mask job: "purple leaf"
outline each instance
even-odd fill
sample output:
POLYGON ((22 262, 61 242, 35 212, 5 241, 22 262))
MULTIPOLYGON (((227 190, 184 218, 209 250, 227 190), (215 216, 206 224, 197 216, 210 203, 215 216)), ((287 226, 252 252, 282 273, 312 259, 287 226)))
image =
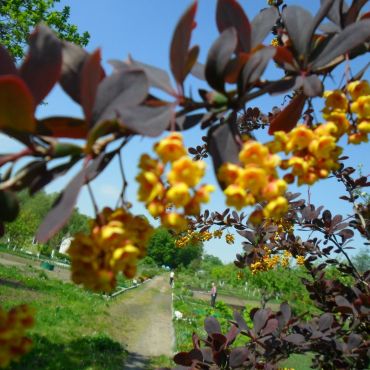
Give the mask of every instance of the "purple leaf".
POLYGON ((213 44, 209 50, 206 63, 205 70, 205 76, 207 81, 211 87, 218 91, 224 92, 224 86, 225 82, 224 80, 225 70, 231 56, 235 50, 237 43, 237 34, 235 28, 229 28, 224 30, 218 38, 213 44))
POLYGON ((370 20, 364 20, 356 23, 352 24, 347 27, 342 31, 331 39, 324 49, 312 64, 312 68, 316 70, 323 67, 327 65, 331 62, 336 58, 350 51, 356 47, 362 44, 368 40, 370 36, 370 20))
POLYGON ((279 15, 275 7, 268 7, 270 8, 264 9, 257 14, 251 23, 252 32, 251 37, 251 47, 252 49, 261 44, 266 37, 272 29, 279 15))
POLYGON ((334 320, 333 315, 330 313, 324 313, 320 318, 318 323, 320 331, 325 331, 331 328, 332 325, 334 320))
POLYGON ((93 160, 89 165, 85 167, 72 179, 58 198, 52 208, 45 217, 36 234, 36 240, 41 243, 45 243, 57 233, 67 222, 74 209, 77 199, 79 193, 81 188, 88 178, 89 182, 98 175, 97 174, 101 172, 103 166, 106 159, 106 153, 101 153, 98 157, 93 160))
POLYGON ((269 61, 275 54, 277 50, 273 47, 267 47, 253 53, 251 57, 249 58, 242 71, 243 83, 244 91, 247 86, 252 84, 258 80, 266 68, 269 61))
POLYGON ((289 342, 295 345, 298 345, 304 342, 305 340, 304 336, 300 334, 290 334, 284 338, 284 340, 289 342))
POLYGON ((238 51, 249 52, 251 48, 251 26, 247 17, 239 3, 235 0, 218 0, 217 5, 216 16, 216 20, 219 32, 221 33, 225 30, 231 27, 234 27, 237 33, 238 43, 237 47, 238 51))
POLYGON ((287 302, 283 302, 280 306, 280 310, 283 316, 286 323, 290 320, 291 316, 291 309, 288 303, 287 302))
POLYGON ((69 42, 63 41, 62 44, 62 71, 60 80, 60 84, 66 93, 76 102, 80 104, 81 98, 80 86, 81 80, 81 72, 85 62, 89 55, 86 51, 74 44, 69 42))
POLYGON ((218 321, 214 317, 210 316, 206 318, 204 322, 204 327, 209 336, 210 335, 214 333, 221 333, 221 327, 218 321))
POLYGON ((261 329, 265 326, 269 315, 269 311, 265 309, 258 309, 255 313, 253 317, 253 319, 254 329, 255 333, 259 333, 261 329))
POLYGON ((272 333, 273 332, 278 328, 278 324, 279 324, 277 319, 273 318, 268 320, 266 326, 262 329, 261 334, 261 336, 267 335, 272 333))
POLYGON ((18 73, 14 62, 12 58, 6 49, 6 48, 1 45, 0 46, 0 76, 3 75, 17 75, 18 73))
POLYGON ((240 347, 233 349, 230 354, 229 363, 231 368, 236 368, 240 367, 243 363, 248 358, 249 352, 247 348, 243 347, 240 347))
POLYGON ((170 49, 170 62, 171 70, 175 78, 179 85, 182 85, 186 75, 185 73, 188 56, 188 51, 190 44, 191 34, 194 24, 194 20, 197 8, 197 2, 195 1, 185 12, 180 19, 176 26, 172 39, 170 49))
POLYGON ((44 25, 39 25, 31 35, 29 43, 29 50, 25 60, 20 69, 20 74, 21 76, 28 86, 34 98, 35 106, 37 106, 48 94, 58 80, 60 76, 62 64, 62 46, 60 41, 50 29, 44 25))
POLYGON ((142 102, 146 98, 148 90, 148 80, 144 71, 138 69, 136 70, 121 70, 104 79, 100 84, 97 91, 96 98, 92 119, 93 124, 105 120, 115 119, 126 108, 136 106, 142 102))

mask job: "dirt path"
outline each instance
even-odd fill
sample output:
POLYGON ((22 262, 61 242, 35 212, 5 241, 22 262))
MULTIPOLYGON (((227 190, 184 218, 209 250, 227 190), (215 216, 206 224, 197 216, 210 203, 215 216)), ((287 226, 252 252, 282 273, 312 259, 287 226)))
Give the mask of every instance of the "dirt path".
POLYGON ((143 370, 149 357, 162 355, 169 356, 173 356, 174 331, 172 323, 171 300, 171 289, 169 286, 167 276, 162 276, 156 277, 149 282, 138 288, 126 293, 115 299, 109 310, 110 316, 114 321, 112 324, 112 334, 113 338, 126 345, 129 353, 124 369, 136 370, 137 369, 143 370))
MULTIPOLYGON (((244 308, 245 306, 246 305, 259 306, 259 302, 245 299, 233 296, 229 296, 220 294, 218 294, 217 299, 218 301, 222 301, 227 304, 235 308, 244 308)), ((193 291, 193 297, 197 299, 205 300, 209 301, 210 299, 210 293, 201 291, 193 291)), ((272 308, 273 310, 277 310, 279 309, 279 305, 275 303, 267 303, 267 305, 265 306, 272 308)))

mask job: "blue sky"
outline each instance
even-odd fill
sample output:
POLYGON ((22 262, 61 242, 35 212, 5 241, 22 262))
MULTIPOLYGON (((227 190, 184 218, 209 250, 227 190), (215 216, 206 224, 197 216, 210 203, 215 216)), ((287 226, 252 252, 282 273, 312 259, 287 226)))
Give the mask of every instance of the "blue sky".
MULTIPOLYGON (((77 25, 80 32, 87 30, 92 36, 86 50, 91 51, 102 48, 103 64, 109 74, 111 69, 106 62, 111 59, 126 59, 129 53, 138 60, 169 70, 169 46, 174 28, 177 21, 190 2, 186 0, 105 0, 85 0, 60 1, 59 8, 67 5, 71 7, 71 22, 77 25)), ((196 18, 197 26, 193 33, 192 44, 199 44, 201 49, 199 60, 204 63, 209 47, 218 35, 214 18, 216 0, 200 0, 196 18)), ((127 193, 127 199, 134 204, 133 211, 137 213, 145 213, 144 207, 136 202, 136 185, 134 178, 137 172, 137 164, 140 154, 144 152, 150 153, 153 143, 157 140, 135 137, 123 153, 124 164, 127 177, 130 184, 127 193)), ((118 196, 121 184, 117 163, 113 163, 92 185, 100 206, 114 206, 118 196)), ((335 180, 325 180, 311 189, 311 201, 318 204, 324 203, 335 212, 350 213, 351 211, 344 203, 338 200, 338 196, 345 193, 335 180)), ((82 116, 80 107, 64 94, 58 85, 47 99, 47 105, 39 108, 37 112, 38 117, 58 115, 82 116)), ((236 252, 241 250, 240 246, 230 246, 217 240, 206 243, 205 247, 207 252, 215 255, 228 262, 233 260, 236 252)), ((370 174, 369 155, 369 145, 346 148, 345 154, 351 155, 351 161, 347 162, 355 167, 359 162, 364 165, 363 174, 370 174)), ((251 102, 251 106, 258 106, 267 113, 274 105, 281 106, 283 99, 281 95, 277 97, 266 97, 251 102)), ((251 20, 260 9, 266 6, 266 1, 245 1, 240 1, 251 20)), ((82 190, 77 205, 83 213, 93 215, 93 210, 86 190, 82 190)), ((185 133, 186 145, 191 146, 201 143, 201 136, 205 133, 196 128, 185 133)), ((222 210, 226 207, 222 193, 219 189, 213 196, 208 208, 215 210, 222 210)), ((71 177, 66 176, 47 187, 48 192, 62 190, 71 177)), ((17 150, 17 145, 1 135, 2 152, 17 150)), ((195 92, 197 88, 206 86, 190 77, 186 85, 186 90, 195 92)), ((313 12, 319 4, 319 0, 311 1, 296 1, 293 3, 307 7, 313 12)), ((209 162, 209 170, 206 178, 206 182, 215 183, 213 172, 209 162)), ((364 63, 365 59, 362 58, 351 66, 356 73, 364 63)), ((280 74, 270 67, 267 72, 269 78, 279 78, 280 74)), ((332 87, 338 85, 342 71, 340 67, 332 87)), ((308 190, 307 186, 298 189, 305 197, 308 190)), ((261 134, 259 138, 267 140, 267 135, 261 134)), ((285 3, 292 4, 292 0, 285 3)))

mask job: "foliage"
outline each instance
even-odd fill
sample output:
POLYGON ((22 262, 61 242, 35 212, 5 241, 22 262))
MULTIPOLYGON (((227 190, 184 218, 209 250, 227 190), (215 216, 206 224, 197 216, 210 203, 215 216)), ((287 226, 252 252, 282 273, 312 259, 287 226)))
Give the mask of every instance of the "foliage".
POLYGON ((194 245, 189 245, 183 248, 179 248, 175 247, 175 239, 167 229, 163 228, 157 228, 148 243, 148 257, 152 258, 158 266, 167 266, 171 268, 176 268, 181 265, 186 267, 194 260, 199 259, 202 253, 202 246, 198 244, 194 245))
MULTIPOLYGON (((58 196, 57 194, 48 194, 42 190, 32 197, 25 191, 19 192, 19 199, 21 207, 19 215, 15 221, 8 226, 4 235, 2 241, 7 243, 9 238, 10 246, 20 248, 30 248, 34 242, 36 232, 39 225, 58 196)), ((74 209, 72 214, 66 225, 52 238, 44 245, 35 245, 42 254, 50 255, 52 249, 58 250, 62 240, 66 237, 74 235, 78 232, 88 232, 89 218, 85 215, 81 214, 78 209, 74 209)))
POLYGON ((10 267, 0 266, 0 274, 3 282, 0 286, 0 304, 6 308, 11 307, 21 302, 29 305, 35 312, 35 325, 29 336, 33 342, 31 351, 18 362, 11 363, 8 369, 48 369, 87 368, 97 370, 109 369, 113 370, 122 368, 122 361, 125 356, 125 352, 121 345, 110 336, 110 321, 105 300, 100 296, 89 293, 69 283, 64 283, 58 280, 50 279, 31 266, 25 267, 10 267))
POLYGON ((24 55, 24 50, 31 30, 39 23, 43 21, 57 33, 60 38, 82 46, 86 46, 90 37, 89 33, 85 32, 81 35, 79 34, 76 26, 69 23, 70 11, 70 7, 65 6, 59 11, 54 9, 55 5, 61 0, 9 0, 0 2, 0 43, 6 47, 13 57, 21 59, 24 55))
MULTIPOLYGON (((370 185, 367 176, 356 177, 355 169, 346 165, 341 144, 346 139, 349 146, 367 142, 370 131, 370 84, 363 78, 368 64, 352 74, 350 61, 369 52, 370 22, 368 14, 360 14, 366 1, 354 1, 348 6, 338 0, 324 0, 315 16, 298 6, 272 1, 251 22, 237 0, 217 0, 216 23, 220 34, 209 49, 204 65, 198 61, 199 45, 191 46, 191 36, 196 24, 197 0, 187 8, 175 27, 170 47, 170 68, 176 84, 172 84, 168 72, 129 58, 125 62, 113 61, 114 71, 107 77, 100 63, 100 50, 89 53, 73 44, 61 40, 45 25, 38 26, 30 37, 30 49, 22 64, 16 66, 5 49, 1 49, 0 82, 0 130, 25 145, 20 152, 1 155, 0 162, 2 173, 0 188, 0 234, 4 234, 5 225, 15 220, 19 211, 16 193, 26 188, 33 194, 80 162, 80 169, 57 199, 39 227, 36 237, 39 242, 47 242, 66 224, 72 213, 81 187, 88 185, 96 215, 88 234, 78 237, 71 257, 76 280, 96 289, 110 287, 121 270, 128 276, 135 271, 138 258, 144 258, 145 240, 151 226, 129 212, 130 205, 125 198, 127 184, 122 153, 133 135, 157 136, 169 129, 171 133, 154 145, 157 158, 144 153, 139 164, 139 200, 143 202, 151 215, 174 232, 187 230, 185 240, 180 233, 180 246, 194 237, 201 241, 219 237, 226 230, 226 243, 234 243, 234 229, 243 239, 243 252, 236 256, 235 265, 256 275, 287 267, 291 258, 306 269, 302 282, 317 312, 303 319, 285 302, 277 312, 264 308, 251 310, 252 328, 237 312, 227 334, 214 317, 205 319, 206 346, 202 346, 197 334, 193 336, 193 351, 177 354, 174 359, 177 364, 196 369, 260 368, 273 369, 292 354, 313 353, 313 368, 364 368, 368 367, 369 271, 359 272, 347 253, 355 233, 368 241, 370 237, 370 205, 359 198, 359 191, 370 185), (347 193, 340 200, 349 203, 354 212, 345 218, 287 191, 291 183, 312 185, 327 178, 340 182, 347 193), (118 161, 123 184, 116 210, 99 210, 89 185, 115 157, 118 161), (84 118, 50 117, 41 120, 35 119, 35 110, 58 81, 69 96, 82 107, 84 118), (200 206, 208 201, 213 185, 197 185, 206 173, 203 158, 209 155, 228 205, 236 210, 201 211, 200 206), (263 114, 259 108, 249 110, 252 99, 269 94, 285 94, 291 90, 286 107, 263 114), (197 125, 205 131, 201 146, 187 150, 194 160, 187 155, 180 132, 197 125), (326 89, 329 78, 344 61, 346 68, 338 88, 332 91, 326 89), (187 94, 186 78, 191 73, 205 83, 196 94, 187 94), (272 60, 282 77, 270 81, 263 73, 272 60), (322 121, 318 121, 314 99, 323 96, 322 121), (267 129, 272 139, 264 144, 255 135, 267 129), (237 335, 249 338, 244 346, 233 348, 237 335), (276 36, 270 47, 262 44, 271 31, 276 36), (22 159, 30 159, 16 173, 13 165, 22 159), (125 223, 115 212, 129 216, 135 223, 125 223), (74 144, 62 138, 84 139, 83 144, 74 144), (329 276, 332 265, 342 276, 329 276), (344 260, 333 258, 335 254, 343 255, 344 260), (92 252, 85 259, 86 248, 92 252), (253 206, 251 213, 244 210, 253 206)), ((170 233, 162 230, 154 241, 163 241, 163 249, 149 255, 157 262, 178 266, 187 255, 178 256, 170 233)), ((277 289, 277 283, 267 275, 257 285, 277 289)))

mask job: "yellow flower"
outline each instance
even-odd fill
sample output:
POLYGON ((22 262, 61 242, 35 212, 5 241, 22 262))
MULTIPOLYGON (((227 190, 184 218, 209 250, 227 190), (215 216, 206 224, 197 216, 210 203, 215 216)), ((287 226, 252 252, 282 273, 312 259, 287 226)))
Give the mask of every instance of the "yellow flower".
MULTIPOLYGON (((275 47, 280 45, 279 41, 280 40, 276 37, 272 39, 270 43, 271 45, 275 47)), ((270 4, 270 1, 269 2, 270 4)))
POLYGON ((184 207, 190 200, 190 194, 188 185, 182 182, 180 182, 170 187, 166 194, 167 199, 176 207, 184 207))
POLYGON ((244 189, 251 191, 255 196, 267 183, 267 175, 265 170, 261 168, 253 167, 248 167, 242 170, 237 180, 236 184, 241 186, 244 189))
POLYGON ((225 163, 220 166, 220 167, 218 171, 218 179, 226 185, 229 185, 235 183, 235 182, 238 177, 241 170, 241 167, 231 163, 225 163))
POLYGON ((213 235, 214 237, 219 239, 221 238, 223 233, 222 234, 222 230, 215 230, 213 233, 213 235))
POLYGON ((305 261, 305 257, 303 256, 297 256, 296 259, 297 264, 300 265, 304 265, 305 261))
POLYGON ((164 166, 157 160, 152 158, 147 154, 143 154, 140 158, 139 164, 139 168, 145 171, 153 172, 154 174, 158 176, 158 177, 162 175, 164 168, 164 166))
POLYGON ((360 96, 370 95, 370 87, 368 82, 366 81, 353 81, 347 85, 347 90, 351 96, 352 100, 357 100, 360 96))
POLYGON ((201 240, 203 241, 207 241, 211 239, 212 239, 212 233, 209 232, 209 231, 205 231, 201 233, 200 236, 201 240))
POLYGON ((322 136, 312 141, 309 146, 309 151, 313 154, 314 154, 316 158, 330 158, 333 154, 333 152, 336 148, 336 141, 334 137, 332 136, 322 136))
POLYGON ((280 179, 269 182, 263 189, 262 192, 262 197, 267 200, 271 200, 279 196, 284 194, 287 188, 287 184, 284 180, 280 179))
POLYGON ((241 162, 245 165, 253 164, 258 165, 264 164, 263 163, 265 158, 269 155, 269 151, 268 148, 261 143, 256 141, 251 140, 245 143, 244 143, 243 147, 239 154, 239 158, 241 162))
POLYGON ((357 145, 363 142, 368 142, 368 138, 366 133, 363 133, 360 132, 356 133, 349 135, 348 139, 348 143, 354 144, 357 145))
POLYGON ((170 229, 173 229, 178 232, 184 231, 186 230, 188 226, 188 222, 186 218, 184 216, 174 212, 173 212, 163 215, 161 219, 162 225, 170 229))
POLYGON ((271 201, 264 207, 263 211, 264 215, 266 218, 270 218, 277 219, 285 215, 288 210, 288 202, 286 198, 282 196, 280 196, 275 199, 271 201))
POLYGON ((155 200, 147 204, 147 208, 149 212, 153 217, 157 217, 162 214, 165 210, 165 207, 162 202, 155 200))
POLYGON ((295 149, 300 150, 306 148, 314 138, 314 134, 312 130, 303 125, 302 125, 293 129, 289 134, 289 139, 286 145, 286 150, 288 151, 297 150, 295 149))
POLYGON ((326 100, 325 101, 325 107, 323 110, 323 115, 325 119, 332 113, 335 112, 346 112, 348 108, 348 102, 346 97, 344 93, 339 90, 335 90, 333 91, 325 91, 323 95, 326 100))
POLYGON ((158 197, 162 197, 164 193, 164 188, 160 180, 153 172, 146 171, 140 173, 136 178, 140 185, 138 192, 138 200, 145 202, 150 202, 158 197))
POLYGON ((351 109, 352 113, 356 113, 357 114, 359 118, 370 118, 370 95, 366 95, 368 96, 360 96, 356 101, 351 104, 351 109))
POLYGON ((229 206, 233 206, 237 209, 239 210, 243 207, 247 205, 246 196, 247 194, 245 190, 241 187, 237 185, 230 185, 224 190, 224 194, 226 195, 226 204, 229 206))
POLYGON ((363 134, 369 134, 370 132, 370 120, 364 120, 359 123, 357 127, 358 131, 363 134))
POLYGON ((291 167, 292 167, 292 173, 297 176, 305 174, 309 169, 310 168, 310 164, 301 157, 297 156, 292 156, 288 161, 288 166, 291 167))
POLYGON ((121 208, 114 211, 107 208, 103 210, 99 223, 95 222, 91 225, 90 235, 85 235, 81 233, 76 235, 68 251, 71 258, 71 263, 72 280, 77 284, 83 284, 85 287, 94 291, 112 291, 116 285, 116 274, 121 271, 128 277, 132 277, 136 270, 137 260, 145 255, 146 246, 153 230, 145 218, 133 215, 124 209, 121 208), (99 224, 103 218, 104 224, 99 224))
POLYGON ((172 132, 168 137, 155 144, 154 149, 163 162, 168 162, 168 161, 172 162, 187 154, 186 153, 186 150, 183 144, 182 135, 176 132, 172 132))
POLYGON ((234 235, 230 234, 226 234, 225 238, 228 245, 229 244, 234 244, 235 239, 234 235))
POLYGON ((212 185, 208 184, 200 186, 196 191, 195 196, 196 200, 202 203, 208 203, 210 199, 210 193, 214 192, 215 191, 215 187, 212 185))
POLYGON ((14 307, 7 312, 0 305, 0 368, 7 367, 12 360, 18 360, 31 349, 32 341, 26 337, 26 330, 34 325, 34 311, 26 305, 19 305, 14 307))
POLYGON ((173 162, 171 171, 168 173, 167 177, 169 181, 172 185, 179 182, 183 182, 191 187, 195 187, 199 183, 205 172, 205 161, 192 161, 191 158, 185 156, 173 162))

